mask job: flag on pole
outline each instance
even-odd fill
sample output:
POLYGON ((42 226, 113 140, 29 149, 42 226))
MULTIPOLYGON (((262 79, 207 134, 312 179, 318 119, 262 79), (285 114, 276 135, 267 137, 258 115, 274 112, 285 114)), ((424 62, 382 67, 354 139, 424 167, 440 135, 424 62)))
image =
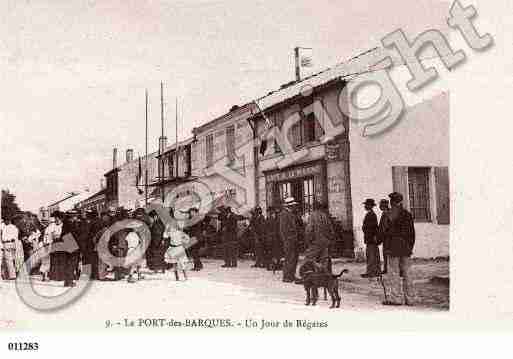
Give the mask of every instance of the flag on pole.
POLYGON ((296 67, 296 80, 300 80, 313 74, 313 69, 314 65, 313 60, 313 49, 309 48, 299 47, 295 47, 296 67))

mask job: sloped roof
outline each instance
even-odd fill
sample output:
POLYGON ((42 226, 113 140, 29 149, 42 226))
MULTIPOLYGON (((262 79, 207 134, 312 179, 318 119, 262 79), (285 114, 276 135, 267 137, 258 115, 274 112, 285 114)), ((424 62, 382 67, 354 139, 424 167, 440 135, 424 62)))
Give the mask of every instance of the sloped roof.
POLYGON ((308 77, 298 82, 291 82, 288 86, 286 85, 281 88, 266 95, 256 100, 261 110, 265 110, 279 104, 300 94, 302 89, 308 86, 315 88, 343 78, 349 79, 357 75, 372 69, 372 65, 375 65, 383 55, 384 48, 374 48, 356 56, 347 61, 339 63, 333 67, 324 70, 308 77))

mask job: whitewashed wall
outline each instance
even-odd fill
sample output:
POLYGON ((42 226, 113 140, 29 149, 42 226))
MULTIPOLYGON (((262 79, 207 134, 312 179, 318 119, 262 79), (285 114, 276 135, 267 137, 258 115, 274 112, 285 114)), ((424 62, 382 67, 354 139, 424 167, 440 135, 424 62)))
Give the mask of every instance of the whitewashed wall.
MULTIPOLYGON (((363 137, 357 124, 351 121, 350 126, 350 167, 355 239, 355 248, 363 248, 363 234, 361 228, 362 222, 365 214, 362 203, 366 198, 374 198, 377 202, 393 191, 392 166, 419 166, 426 167, 449 166, 449 96, 448 92, 442 92, 411 107, 407 107, 401 119, 395 127, 377 137, 363 137)), ((449 255, 449 225, 440 225, 436 223, 436 207, 433 180, 434 182, 433 170, 430 174, 431 188, 430 198, 433 223, 415 223, 417 237, 413 256, 429 258, 449 255)), ((376 209, 378 216, 380 211, 376 209)))

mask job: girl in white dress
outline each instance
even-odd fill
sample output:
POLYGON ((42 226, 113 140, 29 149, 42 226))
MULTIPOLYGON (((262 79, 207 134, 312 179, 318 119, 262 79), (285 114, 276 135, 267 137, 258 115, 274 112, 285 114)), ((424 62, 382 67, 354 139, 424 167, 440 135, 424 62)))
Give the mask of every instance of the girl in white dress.
POLYGON ((183 274, 185 280, 187 280, 186 270, 188 270, 190 265, 190 261, 186 253, 184 245, 189 241, 189 238, 186 233, 185 233, 174 226, 167 224, 163 237, 165 238, 169 238, 170 242, 170 246, 165 255, 165 260, 166 262, 174 265, 174 269, 176 281, 179 281, 179 276, 178 271, 180 270, 183 274))

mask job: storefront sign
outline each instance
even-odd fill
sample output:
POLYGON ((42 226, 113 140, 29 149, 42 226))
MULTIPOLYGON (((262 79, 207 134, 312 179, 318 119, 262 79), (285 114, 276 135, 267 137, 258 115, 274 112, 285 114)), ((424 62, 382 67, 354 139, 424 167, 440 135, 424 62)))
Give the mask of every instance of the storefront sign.
POLYGON ((298 167, 294 168, 275 173, 269 174, 266 176, 266 180, 270 182, 277 182, 286 181, 292 179, 304 177, 321 174, 322 172, 322 164, 315 164, 317 165, 298 167))
POLYGON ((336 161, 341 160, 341 147, 342 147, 340 143, 328 143, 330 144, 326 144, 326 157, 327 161, 336 161))

